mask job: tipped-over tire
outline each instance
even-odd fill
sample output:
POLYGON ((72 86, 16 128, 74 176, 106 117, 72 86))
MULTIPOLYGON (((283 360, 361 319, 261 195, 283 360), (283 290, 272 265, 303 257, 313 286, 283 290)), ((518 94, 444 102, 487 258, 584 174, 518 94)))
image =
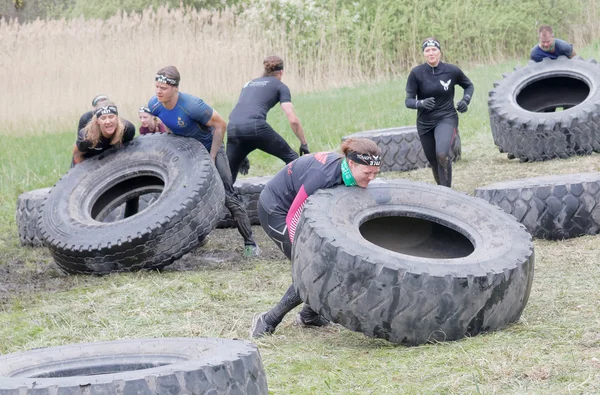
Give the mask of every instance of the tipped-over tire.
POLYGON ((475 189, 475 196, 483 199, 501 208, 522 223, 534 237, 553 240, 571 238, 583 235, 594 235, 600 233, 600 173, 580 173, 573 174, 546 176, 499 182, 475 189))
POLYGON ((385 183, 372 183, 367 189, 340 187, 319 191, 308 199, 297 228, 292 252, 293 282, 303 300, 327 318, 351 330, 405 345, 418 345, 426 342, 454 340, 484 332, 500 329, 518 320, 528 300, 534 273, 534 251, 531 235, 510 215, 480 199, 457 192, 448 188, 407 181, 392 181, 385 183))
POLYGON ((162 268, 196 247, 216 225, 224 202, 224 187, 206 149, 195 139, 163 134, 141 135, 119 150, 112 149, 77 165, 58 181, 43 204, 40 225, 44 241, 58 265, 67 273, 91 273, 102 274, 112 272, 162 268), (113 210, 132 198, 160 192, 160 197, 143 211, 119 221, 107 223, 103 221, 113 210))
MULTIPOLYGON (((258 215, 258 199, 267 182, 273 177, 271 176, 265 176, 259 177, 238 178, 234 185, 237 194, 240 198, 252 225, 260 225, 260 221, 258 215)), ((225 206, 222 211, 220 219, 216 227, 219 228, 231 228, 236 227, 236 223, 233 219, 228 209, 225 206)))
POLYGON ((158 339, 142 339, 78 344, 32 350, 0 356, 0 394, 7 395, 101 394, 125 394, 148 395, 164 394, 177 395, 268 395, 267 382, 260 354, 256 346, 246 341, 209 338, 162 338, 158 339))
MULTIPOLYGON (((360 132, 343 137, 342 141, 348 138, 367 138, 375 142, 382 151, 382 164, 380 168, 380 172, 401 171, 408 171, 428 167, 429 165, 424 153, 417 131, 416 126, 399 127, 360 132)), ((451 150, 453 154, 453 161, 459 160, 461 156, 461 146, 460 135, 458 132, 451 150)))
POLYGON ((17 208, 15 217, 20 243, 23 246, 27 246, 38 247, 43 245, 41 231, 38 225, 38 220, 41 213, 41 207, 51 188, 44 188, 22 193, 17 200, 17 208))
POLYGON ((562 56, 555 60, 547 58, 538 63, 531 61, 525 66, 505 75, 503 80, 494 83, 494 87, 489 93, 488 103, 491 128, 494 141, 501 152, 507 153, 509 158, 518 158, 522 161, 539 161, 600 152, 600 67, 595 60, 586 61, 579 57, 571 59, 562 56))

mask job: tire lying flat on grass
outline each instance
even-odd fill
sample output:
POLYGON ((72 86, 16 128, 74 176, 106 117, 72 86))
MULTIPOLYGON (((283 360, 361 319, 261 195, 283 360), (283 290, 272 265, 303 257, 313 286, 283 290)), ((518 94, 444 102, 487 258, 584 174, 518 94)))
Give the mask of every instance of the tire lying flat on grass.
POLYGON ((51 188, 44 188, 22 193, 17 200, 17 208, 15 217, 20 243, 23 246, 30 246, 37 247, 43 245, 41 232, 38 226, 38 220, 41 213, 41 207, 51 188))
POLYGON ((131 394, 144 395, 157 394, 206 395, 231 394, 267 395, 267 381, 259 352, 255 345, 246 341, 208 338, 162 338, 156 339, 124 340, 108 342, 79 344, 28 351, 0 356, 0 393, 4 395, 87 394, 131 394))
POLYGON ((511 216, 481 200, 443 187, 406 181, 391 181, 372 184, 366 189, 341 187, 320 191, 308 199, 296 231, 292 255, 293 281, 302 299, 327 318, 353 331, 407 345, 416 345, 431 341, 454 340, 502 328, 518 320, 528 300, 534 273, 534 253, 531 235, 511 216))
MULTIPOLYGON (((271 176, 265 176, 261 177, 251 177, 238 179, 234 185, 236 192, 241 199, 252 225, 260 225, 260 221, 258 215, 258 199, 267 182, 273 177, 271 176)), ((222 211, 220 219, 216 227, 219 228, 229 228, 236 227, 236 224, 231 215, 228 209, 225 206, 222 211)))
POLYGON ((109 151, 87 160, 76 166, 63 176, 51 190, 42 207, 40 223, 44 240, 58 265, 68 273, 102 273, 162 268, 196 247, 215 226, 224 203, 224 191, 222 183, 208 153, 197 140, 169 135, 144 135, 135 139, 125 147, 114 152, 109 151), (154 193, 161 193, 160 197, 146 209, 125 219, 109 223, 102 222, 113 210, 132 198, 154 193))
POLYGON ((583 235, 594 235, 600 233, 600 173, 580 173, 576 174, 556 175, 521 179, 496 183, 475 189, 475 195, 501 208, 522 223, 534 237, 553 240, 577 237, 583 235))
POLYGON ((555 60, 547 58, 538 63, 531 61, 523 68, 515 68, 514 72, 504 75, 504 79, 495 83, 489 94, 488 102, 491 128, 495 144, 499 147, 500 152, 506 152, 511 159, 515 157, 525 161, 537 161, 589 154, 593 151, 600 152, 600 73, 600 67, 595 60, 585 61, 579 57, 571 59, 562 56, 555 60))
MULTIPOLYGON (((382 165, 380 169, 381 172, 397 171, 408 171, 427 167, 429 165, 424 153, 422 147, 417 131, 416 126, 401 127, 375 130, 356 133, 342 138, 343 141, 348 138, 367 138, 375 142, 382 151, 382 165)), ((453 156, 453 161, 459 160, 461 156, 461 145, 460 136, 458 132, 452 148, 453 156)))

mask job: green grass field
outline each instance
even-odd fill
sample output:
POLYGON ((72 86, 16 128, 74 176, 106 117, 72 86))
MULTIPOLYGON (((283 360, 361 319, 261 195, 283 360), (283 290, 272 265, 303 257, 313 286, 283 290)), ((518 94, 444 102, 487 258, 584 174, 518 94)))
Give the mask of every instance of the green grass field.
MULTIPOLYGON (((20 192, 52 185, 68 168, 75 130, 52 134, 22 137, 4 136, 0 157, 0 278, 13 279, 15 284, 0 283, 0 354, 71 343, 143 337, 184 336, 247 338, 252 315, 276 303, 291 281, 290 266, 258 226, 254 228, 266 257, 252 261, 240 260, 241 240, 235 230, 217 230, 206 247, 185 256, 168 271, 110 275, 102 277, 62 275, 45 249, 20 248, 14 221, 15 201, 20 192), (239 241, 233 252, 229 240, 239 241)), ((312 330, 293 327, 291 313, 273 336, 257 341, 266 370, 271 394, 461 394, 480 393, 591 394, 600 392, 600 250, 598 237, 590 236, 555 242, 535 240, 536 268, 531 298, 519 322, 503 330, 458 341, 407 348, 338 328, 312 330)), ((475 95, 468 112, 459 118, 464 158, 454 166, 454 188, 472 195, 474 188, 498 181, 541 175, 600 171, 599 154, 530 164, 507 159, 493 144, 487 110, 487 95, 493 82, 512 69, 514 62, 501 65, 476 67, 465 70, 476 86, 475 95)), ((404 108, 404 79, 379 84, 294 96, 294 103, 313 151, 335 149, 341 136, 358 131, 415 124, 416 112, 404 108)), ((260 153, 251 154, 251 176, 273 174, 283 163, 260 153)), ((297 149, 298 144, 280 110, 275 108, 269 121, 297 149)), ((433 183, 429 168, 385 175, 433 183)), ((219 112, 227 116, 234 103, 215 104, 219 112)), ((582 51, 585 58, 593 57, 590 52, 582 51)))

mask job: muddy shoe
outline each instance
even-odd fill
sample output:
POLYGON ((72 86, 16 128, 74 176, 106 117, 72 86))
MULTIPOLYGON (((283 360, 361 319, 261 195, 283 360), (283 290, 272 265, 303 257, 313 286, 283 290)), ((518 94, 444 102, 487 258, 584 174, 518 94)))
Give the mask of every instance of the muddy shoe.
POLYGON ((260 254, 260 248, 256 245, 245 245, 243 254, 245 258, 254 258, 259 256, 260 254))
POLYGON ((259 313, 254 315, 252 325, 250 332, 250 336, 253 338, 257 338, 262 337, 266 335, 271 335, 275 330, 275 326, 270 325, 265 321, 265 317, 267 312, 259 313))
POLYGON ((325 327, 331 325, 331 322, 320 314, 310 315, 304 315, 301 313, 296 314, 296 325, 304 327, 325 327))

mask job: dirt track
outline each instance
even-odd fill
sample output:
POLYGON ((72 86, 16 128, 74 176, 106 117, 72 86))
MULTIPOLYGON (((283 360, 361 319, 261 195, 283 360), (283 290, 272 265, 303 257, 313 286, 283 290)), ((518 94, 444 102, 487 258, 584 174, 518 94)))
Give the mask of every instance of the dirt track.
MULTIPOLYGON (((0 266, 0 306, 4 305, 14 297, 44 292, 61 292, 84 284, 92 277, 85 275, 79 275, 75 276, 62 273, 58 266, 54 262, 46 248, 38 248, 41 258, 33 262, 26 262, 20 259, 10 259, 4 264, 0 266)), ((242 255, 243 241, 236 229, 216 229, 209 235, 209 241, 206 245, 187 254, 171 265, 164 269, 165 272, 172 271, 188 271, 219 266, 238 265, 246 260, 242 255)), ((261 260, 286 260, 284 256, 270 239, 266 235, 260 226, 253 226, 255 237, 261 249, 261 260)))

